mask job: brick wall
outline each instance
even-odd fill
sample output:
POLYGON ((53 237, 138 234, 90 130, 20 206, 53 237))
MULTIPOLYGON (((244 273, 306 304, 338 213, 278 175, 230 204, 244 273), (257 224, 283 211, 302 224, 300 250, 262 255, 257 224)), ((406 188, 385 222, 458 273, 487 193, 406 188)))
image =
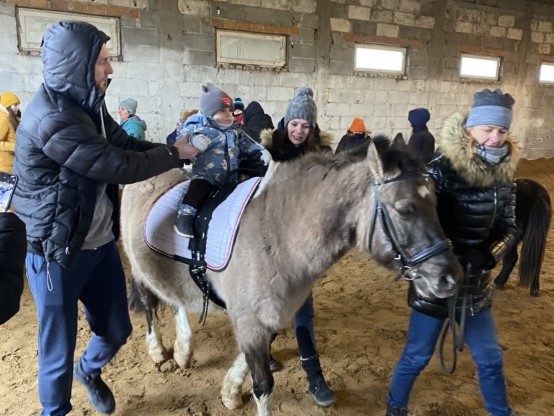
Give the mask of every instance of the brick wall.
POLYGON ((353 117, 362 117, 373 133, 393 134, 399 131, 409 135, 408 111, 415 106, 428 106, 432 115, 429 127, 435 133, 443 118, 455 111, 467 111, 474 92, 483 88, 500 88, 513 94, 516 99, 513 129, 526 158, 554 157, 553 131, 554 85, 539 85, 537 81, 538 66, 541 61, 554 61, 554 2, 510 0, 447 0, 443 1, 413 0, 301 0, 293 2, 282 0, 230 0, 224 1, 184 0, 100 0, 79 2, 56 0, 0 0, 0 90, 12 90, 21 96, 24 107, 41 81, 40 58, 18 53, 15 14, 16 6, 121 17, 122 61, 114 63, 114 80, 109 89, 107 103, 114 116, 119 100, 130 95, 139 101, 138 114, 148 122, 147 138, 160 142, 173 129, 181 108, 196 108, 201 84, 207 81, 216 83, 233 96, 240 96, 245 103, 257 99, 277 124, 297 86, 307 85, 314 88, 320 126, 334 135, 337 140, 343 135, 353 117), (215 33, 217 28, 284 34, 289 37, 287 69, 282 71, 250 70, 221 66, 216 68, 215 33), (364 76, 353 71, 355 44, 373 42, 409 47, 409 74, 401 79, 364 76), (461 52, 495 54, 504 58, 503 76, 500 82, 472 82, 458 78, 458 59, 461 52))

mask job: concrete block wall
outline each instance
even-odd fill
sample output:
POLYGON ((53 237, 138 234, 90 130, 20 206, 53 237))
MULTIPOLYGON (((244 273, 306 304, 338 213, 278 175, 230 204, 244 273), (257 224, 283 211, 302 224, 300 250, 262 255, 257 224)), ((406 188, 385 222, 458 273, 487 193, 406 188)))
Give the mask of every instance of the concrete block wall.
POLYGON ((131 96, 139 101, 138 114, 148 122, 147 139, 161 141, 173 129, 182 108, 197 108, 201 84, 209 81, 217 84, 231 95, 241 97, 244 102, 259 101, 277 124, 297 86, 307 85, 314 89, 320 127, 332 133, 338 142, 354 117, 362 117, 371 132, 392 135, 399 131, 409 136, 408 110, 417 106, 426 106, 431 112, 430 130, 436 132, 444 118, 455 111, 468 111, 473 93, 483 88, 501 88, 515 96, 513 131, 526 158, 554 157, 553 133, 554 85, 540 85, 537 80, 538 66, 542 61, 554 62, 554 1, 489 0, 485 2, 473 0, 298 0, 293 2, 284 0, 96 0, 92 1, 0 0, 0 90, 12 90, 21 96, 24 107, 41 81, 41 63, 38 57, 18 53, 15 11, 17 6, 121 17, 122 60, 114 63, 114 79, 108 92, 107 104, 115 117, 119 99, 131 96), (216 65, 215 37, 217 28, 281 34, 288 36, 286 69, 278 71, 216 65), (408 76, 399 78, 372 76, 354 71, 354 49, 356 44, 373 42, 409 48, 408 76), (491 54, 503 57, 502 81, 485 82, 460 79, 457 73, 460 53, 491 54))

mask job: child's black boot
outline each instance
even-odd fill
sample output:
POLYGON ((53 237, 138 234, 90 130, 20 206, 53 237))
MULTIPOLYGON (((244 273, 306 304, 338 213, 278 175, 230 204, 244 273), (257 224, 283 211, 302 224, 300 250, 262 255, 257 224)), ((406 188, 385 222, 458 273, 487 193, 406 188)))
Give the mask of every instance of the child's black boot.
POLYGON ((197 209, 189 205, 180 203, 179 205, 177 219, 174 228, 175 232, 180 236, 190 238, 194 238, 194 221, 197 213, 197 209))

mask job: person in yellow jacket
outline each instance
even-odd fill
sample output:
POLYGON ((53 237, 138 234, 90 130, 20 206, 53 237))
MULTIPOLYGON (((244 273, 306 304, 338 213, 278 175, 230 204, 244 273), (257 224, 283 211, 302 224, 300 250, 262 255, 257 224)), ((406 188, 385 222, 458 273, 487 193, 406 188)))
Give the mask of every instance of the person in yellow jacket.
POLYGON ((0 171, 11 173, 13 163, 15 147, 15 134, 19 121, 18 115, 19 111, 20 100, 14 93, 6 91, 1 94, 0 99, 0 171))

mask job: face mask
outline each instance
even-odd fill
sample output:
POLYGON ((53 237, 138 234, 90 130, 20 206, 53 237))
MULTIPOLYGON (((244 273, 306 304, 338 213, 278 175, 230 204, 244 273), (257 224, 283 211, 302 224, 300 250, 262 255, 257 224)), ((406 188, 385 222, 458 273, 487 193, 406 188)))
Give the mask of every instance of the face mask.
POLYGON ((508 148, 507 144, 505 144, 498 148, 494 147, 490 147, 482 145, 478 145, 474 147, 474 153, 481 158, 481 160, 490 164, 493 165, 499 164, 505 157, 508 153, 508 148))

